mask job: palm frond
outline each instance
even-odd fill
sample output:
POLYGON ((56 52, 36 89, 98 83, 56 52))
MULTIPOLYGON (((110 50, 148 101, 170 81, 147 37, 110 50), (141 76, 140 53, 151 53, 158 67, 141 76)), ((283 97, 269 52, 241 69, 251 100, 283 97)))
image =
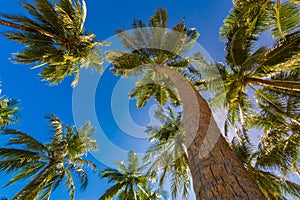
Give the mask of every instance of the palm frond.
POLYGON ((0 96, 0 129, 4 128, 4 127, 16 122, 17 122, 18 118, 17 111, 20 109, 16 106, 18 103, 18 101, 17 100, 5 98, 4 96, 0 96))
POLYGON ((272 34, 275 39, 276 40, 285 39, 285 36, 288 35, 300 27, 300 10, 299 5, 293 3, 288 1, 289 2, 286 2, 282 3, 278 0, 277 1, 274 5, 273 12, 273 27, 272 34))
POLYGON ((47 0, 36 0, 34 5, 29 3, 23 3, 20 5, 26 9, 30 16, 4 14, 3 17, 10 21, 1 24, 17 29, 15 31, 9 32, 4 35, 9 39, 25 45, 25 49, 15 54, 12 60, 18 63, 29 64, 34 64, 33 68, 43 67, 40 73, 42 80, 46 80, 52 85, 56 85, 62 81, 66 76, 74 75, 74 80, 71 85, 75 87, 78 83, 79 73, 79 68, 83 67, 87 68, 96 69, 100 72, 102 71, 102 64, 103 60, 101 51, 96 47, 109 45, 95 40, 95 34, 86 34, 83 28, 86 16, 86 6, 84 0, 81 4, 78 0, 73 1, 67 0, 59 0, 58 5, 55 1, 51 3, 47 0))

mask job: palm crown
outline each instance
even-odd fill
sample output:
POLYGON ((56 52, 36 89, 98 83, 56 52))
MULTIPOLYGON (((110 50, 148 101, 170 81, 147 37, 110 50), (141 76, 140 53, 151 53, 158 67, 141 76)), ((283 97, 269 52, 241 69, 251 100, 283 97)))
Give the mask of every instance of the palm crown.
POLYGON ((154 67, 165 66, 181 71, 188 70, 189 61, 179 55, 188 50, 198 37, 199 35, 195 29, 188 29, 182 21, 176 25, 171 29, 167 29, 167 24, 168 17, 165 9, 157 9, 154 14, 150 19, 148 25, 140 20, 134 20, 132 27, 132 34, 121 29, 117 30, 117 35, 121 40, 128 52, 118 50, 109 52, 106 54, 106 58, 113 63, 113 72, 118 75, 129 76, 140 74, 144 75, 137 84, 135 89, 131 92, 130 96, 133 98, 137 98, 137 107, 143 107, 150 97, 154 97, 159 104, 164 105, 169 100, 174 105, 179 105, 179 100, 177 92, 169 79, 163 74, 158 72, 154 67))
POLYGON ((153 192, 150 184, 151 180, 155 182, 155 178, 153 175, 149 175, 144 173, 147 165, 139 166, 138 156, 132 151, 128 153, 128 162, 126 165, 123 161, 121 162, 116 162, 119 169, 108 168, 101 171, 99 175, 103 178, 107 178, 109 183, 114 183, 114 185, 109 188, 100 198, 100 200, 104 200, 113 198, 113 197, 118 195, 118 199, 142 200, 158 199, 159 192, 153 192))
POLYGON ((15 54, 13 60, 18 63, 30 64, 34 64, 33 68, 44 66, 40 74, 40 76, 51 84, 57 84, 63 80, 66 76, 75 75, 72 85, 75 86, 78 82, 80 67, 88 67, 95 68, 99 71, 102 70, 101 66, 102 62, 101 53, 96 47, 105 44, 95 40, 95 35, 91 33, 86 33, 84 29, 84 25, 86 17, 86 6, 83 0, 81 5, 78 0, 74 0, 74 5, 71 0, 59 0, 58 4, 54 3, 52 4, 46 0, 35 0, 35 5, 28 3, 21 3, 21 6, 27 10, 30 15, 29 17, 22 15, 11 15, 7 14, 1 15, 9 21, 0 20, 0 24, 14 28, 16 31, 4 34, 8 39, 17 41, 19 43, 25 45, 25 49, 15 54))
MULTIPOLYGON (((246 133, 253 124, 253 119, 255 115, 255 109, 258 108, 263 112, 268 107, 273 110, 277 108, 277 113, 283 116, 289 115, 277 106, 278 102, 286 98, 294 98, 300 95, 299 71, 300 35, 299 29, 300 23, 299 6, 291 2, 280 3, 280 1, 274 2, 267 0, 262 0, 258 1, 236 1, 236 6, 231 12, 224 22, 224 26, 221 29, 221 36, 226 42, 226 49, 227 53, 226 58, 229 68, 222 64, 217 65, 224 82, 225 92, 220 92, 219 97, 226 97, 227 101, 226 106, 228 110, 228 114, 227 123, 235 127, 240 137, 248 137, 246 133), (260 35, 266 30, 270 30, 274 39, 274 45, 271 47, 263 46, 257 41, 260 35), (254 98, 250 98, 249 93, 249 89, 255 94, 254 98), (236 122, 241 122, 241 131, 238 127, 236 122), (278 100, 274 98, 281 96, 278 100), (256 106, 253 102, 257 102, 256 106)), ((296 104, 297 100, 293 99, 296 104)))
POLYGON ((48 116, 53 135, 51 141, 45 144, 42 143, 31 136, 23 132, 11 129, 5 129, 3 134, 12 136, 9 140, 8 144, 13 146, 9 148, 0 148, 0 170, 9 173, 16 172, 16 175, 5 185, 8 186, 22 179, 33 177, 27 185, 12 198, 15 199, 48 199, 52 191, 53 191, 58 187, 60 183, 64 181, 66 189, 70 191, 70 199, 74 199, 75 191, 75 184, 71 172, 74 172, 78 176, 81 183, 81 189, 87 188, 88 180, 87 176, 83 168, 85 166, 90 166, 96 169, 96 166, 91 162, 82 157, 89 152, 97 149, 96 141, 89 137, 93 134, 94 130, 89 123, 85 123, 84 127, 76 130, 73 126, 64 125, 56 116, 52 115, 48 116), (21 147, 16 149, 16 145, 21 147))

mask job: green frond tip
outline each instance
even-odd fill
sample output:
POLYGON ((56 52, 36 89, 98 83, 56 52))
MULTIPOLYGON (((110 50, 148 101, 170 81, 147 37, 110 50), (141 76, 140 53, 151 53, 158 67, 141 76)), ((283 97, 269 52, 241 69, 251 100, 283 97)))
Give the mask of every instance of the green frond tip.
POLYGON ((274 2, 274 7, 272 11, 273 12, 273 16, 272 25, 273 26, 272 33, 273 36, 277 41, 281 39, 285 39, 285 36, 291 33, 296 30, 300 27, 300 9, 299 5, 296 4, 288 1, 283 3, 282 3, 278 0, 275 4, 274 2))
POLYGON ((168 17, 167 10, 162 8, 158 8, 158 10, 157 8, 154 14, 150 19, 150 26, 155 27, 163 28, 167 28, 167 23, 168 17))
MULTIPOLYGON (((0 129, 1 129, 9 125, 17 122, 18 120, 18 118, 17 111, 20 109, 17 107, 18 101, 14 99, 6 98, 5 96, 0 96, 0 129)), ((1 95, 1 92, 0 94, 1 95)))

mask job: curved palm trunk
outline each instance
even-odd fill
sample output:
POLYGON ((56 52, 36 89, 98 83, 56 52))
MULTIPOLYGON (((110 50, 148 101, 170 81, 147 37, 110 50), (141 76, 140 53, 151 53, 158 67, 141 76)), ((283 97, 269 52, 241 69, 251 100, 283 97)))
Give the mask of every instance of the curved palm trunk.
POLYGON ((193 179, 193 185, 197 200, 210 199, 247 199, 260 200, 265 198, 255 182, 245 169, 242 163, 233 152, 226 141, 221 134, 213 117, 210 109, 207 103, 187 80, 176 71, 162 66, 157 66, 156 70, 169 76, 169 77, 173 82, 179 93, 183 107, 183 113, 184 125, 187 136, 187 141, 189 164, 193 179))
POLYGON ((300 82, 294 83, 292 83, 287 81, 275 80, 265 80, 257 78, 245 78, 245 82, 248 83, 250 83, 262 86, 270 87, 287 90, 291 90, 300 92, 300 82))
POLYGON ((0 24, 5 26, 20 30, 22 31, 34 33, 38 33, 51 38, 58 39, 56 40, 64 41, 64 38, 48 32, 43 30, 36 29, 32 29, 18 24, 13 23, 3 20, 0 19, 0 24))

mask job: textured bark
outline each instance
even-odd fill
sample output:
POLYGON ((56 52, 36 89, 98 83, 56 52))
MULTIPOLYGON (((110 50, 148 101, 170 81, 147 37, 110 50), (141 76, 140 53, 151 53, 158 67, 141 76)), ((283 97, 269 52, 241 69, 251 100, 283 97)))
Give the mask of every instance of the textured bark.
POLYGON ((195 191, 197 200, 218 199, 247 199, 260 200, 265 198, 256 183, 248 173, 241 162, 237 157, 221 134, 213 117, 210 109, 207 103, 187 80, 176 71, 165 67, 159 66, 155 69, 169 76, 177 89, 181 99, 183 107, 183 112, 184 126, 187 136, 187 140, 186 144, 188 148, 189 166, 192 174, 194 191, 195 191))
POLYGON ((291 82, 279 80, 265 80, 257 78, 245 78, 245 82, 248 83, 252 83, 252 84, 264 86, 274 88, 282 89, 287 90, 291 90, 300 92, 300 82, 293 83, 291 82))

